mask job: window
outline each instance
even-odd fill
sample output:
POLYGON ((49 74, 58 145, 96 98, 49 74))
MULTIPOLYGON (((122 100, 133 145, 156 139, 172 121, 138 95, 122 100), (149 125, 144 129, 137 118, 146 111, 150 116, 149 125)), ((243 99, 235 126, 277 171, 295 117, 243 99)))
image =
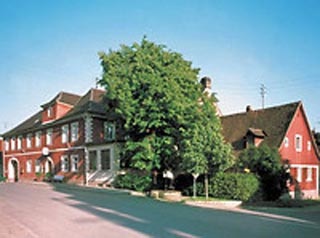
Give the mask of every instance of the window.
POLYGON ((52 117, 53 113, 52 114, 53 111, 51 105, 49 108, 48 106, 47 113, 47 117, 50 118, 52 117))
POLYGON ((9 141, 7 138, 5 141, 5 150, 8 151, 9 151, 9 141))
POLYGON ((302 150, 302 136, 300 135, 296 135, 295 138, 295 147, 297 152, 301 152, 302 150))
POLYGON ((12 138, 11 139, 11 150, 15 150, 16 146, 16 138, 14 137, 12 138))
POLYGON ((35 171, 36 173, 40 173, 41 171, 41 164, 39 160, 36 160, 35 163, 35 171))
POLYGON ((61 157, 61 171, 64 172, 69 172, 69 159, 67 155, 65 155, 61 157))
POLYGON ((286 148, 290 147, 289 146, 289 141, 288 137, 285 137, 284 142, 285 149, 286 148))
POLYGON ((89 151, 89 170, 97 170, 97 151, 89 151))
POLYGON ((32 160, 27 160, 26 163, 26 171, 27 173, 31 173, 32 171, 32 160))
POLYGON ((32 146, 32 134, 31 133, 27 135, 27 148, 31 148, 32 146))
POLYGON ((309 182, 313 181, 312 180, 312 172, 313 172, 311 167, 307 168, 307 177, 306 181, 309 182))
POLYGON ((41 145, 41 132, 39 131, 35 133, 35 145, 36 147, 40 147, 41 145))
POLYGON ((311 141, 308 141, 307 144, 307 150, 310 151, 311 151, 311 141))
POLYGON ((302 169, 303 168, 299 167, 297 169, 297 181, 300 182, 302 181, 302 169))
POLYGON ((46 145, 52 145, 52 138, 53 130, 51 129, 47 129, 46 134, 46 145))
POLYGON ((104 138, 106 141, 110 141, 115 139, 115 125, 113 123, 105 122, 104 125, 104 138))
POLYGON ((20 150, 22 149, 22 136, 19 136, 17 140, 17 149, 20 150))
POLYGON ((69 126, 67 125, 63 125, 61 129, 62 129, 62 143, 66 143, 68 142, 69 134, 69 126))
POLYGON ((78 140, 79 124, 78 122, 75 122, 71 124, 71 141, 74 142, 78 140))
POLYGON ((109 149, 107 150, 102 150, 101 153, 101 169, 104 170, 109 170, 111 166, 110 165, 110 160, 111 162, 110 155, 110 151, 109 149))
POLYGON ((78 169, 79 156, 77 155, 71 155, 71 172, 78 172, 78 171, 79 167, 78 169))

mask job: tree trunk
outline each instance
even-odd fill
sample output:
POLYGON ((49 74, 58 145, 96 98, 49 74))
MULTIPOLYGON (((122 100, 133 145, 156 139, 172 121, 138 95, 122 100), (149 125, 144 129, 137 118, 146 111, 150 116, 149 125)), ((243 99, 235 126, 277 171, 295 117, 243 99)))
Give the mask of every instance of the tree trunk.
POLYGON ((209 197, 208 190, 208 174, 205 174, 205 182, 204 180, 205 184, 205 193, 206 199, 207 201, 209 197))

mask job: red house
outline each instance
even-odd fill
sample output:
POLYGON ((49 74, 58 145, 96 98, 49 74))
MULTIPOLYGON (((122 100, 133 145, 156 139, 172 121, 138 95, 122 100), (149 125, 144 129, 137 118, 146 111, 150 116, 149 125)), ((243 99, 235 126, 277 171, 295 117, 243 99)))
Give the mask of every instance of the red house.
MULTIPOLYGON (((245 113, 240 113, 221 117, 224 137, 233 147, 236 154, 250 145, 258 146, 261 144, 265 144, 269 146, 278 148, 281 156, 284 162, 289 162, 290 166, 290 172, 295 181, 299 186, 305 198, 317 198, 319 195, 319 153, 308 122, 305 111, 301 102, 294 103, 258 110, 253 110, 248 106, 245 113)), ((294 190, 294 186, 290 186, 290 192, 291 196, 295 195, 294 190)))
POLYGON ((64 92, 60 93, 50 101, 41 106, 41 110, 11 130, 3 134, 3 168, 4 174, 8 179, 8 181, 28 181, 37 180, 56 175, 68 181, 81 184, 94 183, 106 183, 112 179, 117 166, 116 163, 117 149, 116 136, 116 126, 111 116, 106 113, 103 102, 104 90, 92 89, 82 96, 64 92))

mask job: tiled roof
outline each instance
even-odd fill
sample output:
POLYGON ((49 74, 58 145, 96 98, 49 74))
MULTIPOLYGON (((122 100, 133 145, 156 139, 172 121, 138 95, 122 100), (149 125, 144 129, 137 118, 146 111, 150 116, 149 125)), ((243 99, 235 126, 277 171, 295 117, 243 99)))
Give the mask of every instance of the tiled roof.
POLYGON ((59 102, 74 106, 79 100, 81 97, 81 96, 74 94, 66 92, 60 92, 58 95, 49 102, 42 105, 42 107, 46 107, 55 103, 56 101, 59 102))
POLYGON ((106 116, 106 110, 103 101, 103 96, 105 91, 97 89, 90 89, 85 95, 81 97, 74 94, 63 92, 60 93, 52 100, 48 103, 41 106, 45 107, 56 101, 66 103, 74 106, 66 115, 59 119, 55 121, 46 124, 42 124, 42 110, 33 115, 29 118, 11 130, 3 134, 4 137, 8 137, 26 133, 29 131, 35 131, 59 123, 63 120, 67 120, 78 116, 84 113, 89 113, 97 115, 101 115, 106 116))
POLYGON ((269 146, 279 148, 284 137, 296 111, 301 104, 301 102, 295 102, 289 104, 258 110, 248 110, 247 112, 230 115, 221 117, 222 124, 223 130, 223 134, 227 142, 231 143, 235 151, 242 150, 244 145, 243 140, 249 130, 253 131, 251 132, 261 134, 263 131, 266 135, 263 142, 269 146))

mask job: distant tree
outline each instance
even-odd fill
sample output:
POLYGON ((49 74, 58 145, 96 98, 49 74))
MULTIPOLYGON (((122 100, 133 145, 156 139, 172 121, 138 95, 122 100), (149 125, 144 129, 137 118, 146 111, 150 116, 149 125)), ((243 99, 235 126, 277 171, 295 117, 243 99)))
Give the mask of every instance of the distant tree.
POLYGON ((318 148, 319 150, 320 148, 320 132, 315 132, 317 131, 313 130, 312 133, 314 137, 316 144, 318 148))
POLYGON ((220 123, 215 113, 211 99, 204 98, 201 87, 198 81, 198 75, 199 69, 193 68, 191 62, 184 60, 181 54, 168 50, 165 46, 156 44, 143 38, 140 44, 135 42, 132 46, 122 45, 119 50, 106 53, 99 53, 103 72, 100 84, 106 88, 106 98, 108 102, 108 112, 117 114, 117 123, 123 128, 125 140, 122 156, 122 160, 128 167, 150 172, 154 169, 162 170, 170 170, 177 174, 178 172, 187 171, 191 173, 208 173, 218 169, 228 167, 229 155, 230 148, 224 145, 220 131, 220 123), (202 97, 201 107, 199 101, 202 97))
POLYGON ((271 148, 265 145, 258 147, 250 147, 241 153, 238 160, 237 165, 240 170, 249 170, 257 175, 260 179, 263 199, 266 200, 276 200, 283 194, 288 192, 287 183, 288 179, 290 179, 290 174, 286 170, 283 165, 281 161, 281 157, 279 153, 277 148, 271 148))

